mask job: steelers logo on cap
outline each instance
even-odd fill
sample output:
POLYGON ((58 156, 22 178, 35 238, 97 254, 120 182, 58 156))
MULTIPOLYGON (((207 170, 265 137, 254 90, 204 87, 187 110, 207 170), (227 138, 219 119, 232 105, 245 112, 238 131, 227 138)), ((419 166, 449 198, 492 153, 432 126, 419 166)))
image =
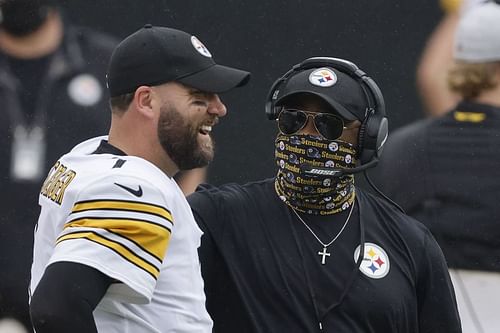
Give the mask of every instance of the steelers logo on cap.
MULTIPOLYGON (((362 262, 359 268, 362 273, 368 277, 375 279, 379 279, 385 277, 388 273, 390 269, 390 263, 389 258, 387 254, 383 248, 376 244, 372 243, 366 242, 362 262)), ((359 245, 354 252, 354 261, 357 262, 359 255, 360 249, 359 245)))
POLYGON ((337 76, 333 71, 328 68, 321 68, 314 70, 309 76, 309 82, 314 85, 321 87, 329 87, 334 85, 337 81, 337 76))
POLYGON ((207 57, 211 58, 212 56, 210 52, 198 38, 194 36, 192 36, 191 39, 192 44, 197 51, 204 56, 207 57))

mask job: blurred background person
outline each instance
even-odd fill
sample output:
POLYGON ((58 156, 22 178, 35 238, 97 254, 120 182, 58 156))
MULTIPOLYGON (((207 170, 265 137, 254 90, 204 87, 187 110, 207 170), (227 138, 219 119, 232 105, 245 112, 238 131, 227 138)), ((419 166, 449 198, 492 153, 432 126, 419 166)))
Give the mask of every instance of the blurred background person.
POLYGON ((469 10, 477 5, 485 2, 485 0, 440 0, 439 3, 444 13, 442 18, 428 38, 420 58, 417 66, 416 77, 417 90, 419 94, 424 111, 424 115, 431 116, 438 116, 447 112, 460 100, 460 96, 455 92, 449 89, 446 81, 447 73, 453 63, 453 44, 456 27, 460 17, 469 10))
POLYGON ((465 333, 499 332, 500 320, 496 310, 500 305, 500 207, 497 196, 500 192, 500 77, 500 4, 489 2, 472 8, 460 18, 456 29, 453 55, 454 61, 447 78, 449 89, 462 100, 451 110, 439 117, 422 120, 399 129, 390 135, 381 159, 379 182, 384 192, 401 205, 408 214, 423 222, 431 231, 442 248, 450 268, 465 333))
POLYGON ((109 127, 109 114, 103 111, 108 107, 105 85, 105 70, 110 55, 117 42, 113 38, 87 29, 75 27, 64 18, 55 1, 43 0, 0 0, 0 107, 1 111, 0 130, 0 155, 2 159, 0 166, 0 201, 0 318, 11 318, 7 321, 0 322, 0 332, 13 333, 12 319, 20 321, 31 331, 28 310, 28 287, 32 253, 33 231, 39 211, 37 203, 42 177, 59 156, 83 139, 106 133, 109 127))

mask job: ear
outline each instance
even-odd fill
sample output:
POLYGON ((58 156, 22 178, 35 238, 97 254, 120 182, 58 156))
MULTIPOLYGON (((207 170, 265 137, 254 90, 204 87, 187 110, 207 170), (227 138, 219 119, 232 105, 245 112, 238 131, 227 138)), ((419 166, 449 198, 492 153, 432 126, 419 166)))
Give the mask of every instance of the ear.
POLYGON ((149 118, 154 117, 154 107, 153 109, 154 101, 153 103, 154 97, 154 92, 152 88, 148 86, 141 86, 136 89, 134 95, 134 99, 133 101, 135 108, 140 114, 149 118))

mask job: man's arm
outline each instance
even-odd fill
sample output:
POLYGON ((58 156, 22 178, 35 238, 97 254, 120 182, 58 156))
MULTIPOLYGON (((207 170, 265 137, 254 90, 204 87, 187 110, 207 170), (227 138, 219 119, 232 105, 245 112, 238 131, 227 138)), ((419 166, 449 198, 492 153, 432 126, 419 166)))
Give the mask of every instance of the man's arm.
POLYGON ((110 277, 91 267, 81 264, 69 262, 57 262, 48 266, 32 297, 30 305, 30 313, 32 322, 37 333, 87 333, 98 332, 92 313, 106 292, 112 281, 110 277))
POLYGON ((441 250, 428 230, 423 247, 425 249, 424 254, 419 263, 419 274, 417 282, 417 291, 419 314, 419 332, 434 333, 439 333, 443 332, 452 333, 457 333, 462 332, 460 319, 457 306, 454 289, 449 274, 445 259, 441 250))
POLYGON ((456 11, 445 15, 441 21, 430 36, 422 53, 417 69, 417 88, 419 93, 427 115, 435 117, 443 114, 450 110, 458 101, 459 97, 448 88, 446 77, 449 69, 453 63, 453 43, 455 30, 459 19, 459 15, 456 11))

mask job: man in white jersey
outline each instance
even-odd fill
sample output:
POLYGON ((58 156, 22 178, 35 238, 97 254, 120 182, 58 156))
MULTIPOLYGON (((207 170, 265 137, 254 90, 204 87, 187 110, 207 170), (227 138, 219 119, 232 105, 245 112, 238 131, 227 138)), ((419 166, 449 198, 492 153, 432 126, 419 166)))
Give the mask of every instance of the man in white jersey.
POLYGON ((196 224, 183 194, 171 176, 177 172, 207 165, 213 158, 213 143, 209 133, 220 117, 226 115, 226 108, 217 94, 245 84, 249 78, 248 72, 215 64, 207 48, 193 35, 174 29, 146 25, 120 43, 113 52, 108 69, 108 86, 111 97, 112 121, 109 135, 87 140, 59 159, 49 173, 40 192, 41 212, 36 229, 32 270, 30 311, 36 333, 79 332, 133 333, 152 332, 211 332, 212 321, 205 308, 205 301, 197 251, 202 233, 196 224))

